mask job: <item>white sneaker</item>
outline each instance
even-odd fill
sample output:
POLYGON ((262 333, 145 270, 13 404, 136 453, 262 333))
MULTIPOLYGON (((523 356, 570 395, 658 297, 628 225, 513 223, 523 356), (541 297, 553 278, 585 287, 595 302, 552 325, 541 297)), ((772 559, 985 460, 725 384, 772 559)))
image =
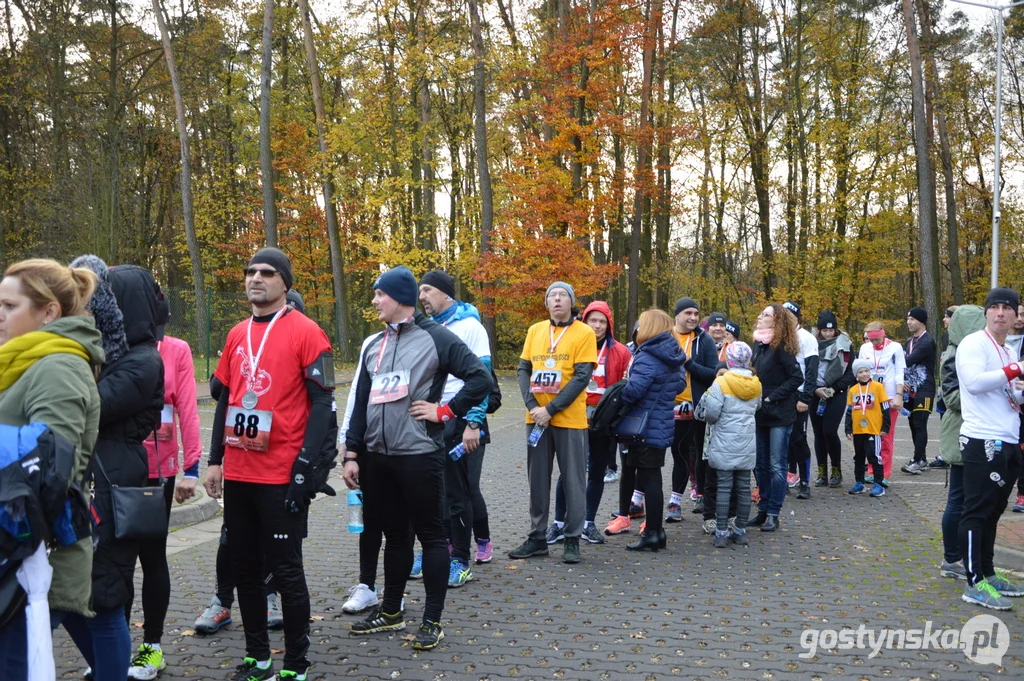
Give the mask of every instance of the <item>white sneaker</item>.
POLYGON ((618 470, 606 469, 606 473, 604 477, 604 483, 613 483, 619 481, 619 475, 617 471, 618 470))
POLYGON ((353 614, 362 612, 374 606, 378 605, 379 601, 376 590, 370 589, 367 585, 360 583, 349 589, 350 597, 342 606, 343 612, 353 614))

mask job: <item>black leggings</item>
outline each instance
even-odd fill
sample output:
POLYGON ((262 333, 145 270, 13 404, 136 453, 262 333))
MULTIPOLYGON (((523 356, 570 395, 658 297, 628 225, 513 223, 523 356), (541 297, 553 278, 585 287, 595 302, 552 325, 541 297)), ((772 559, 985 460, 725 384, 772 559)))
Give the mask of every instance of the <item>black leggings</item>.
POLYGON ((364 491, 364 517, 379 515, 386 539, 384 554, 385 583, 383 609, 387 613, 400 613, 403 594, 413 563, 413 531, 423 547, 423 573, 426 598, 423 617, 425 621, 439 622, 443 611, 448 579, 449 556, 442 518, 444 457, 448 455, 443 449, 428 454, 399 456, 370 453, 360 458, 361 470, 366 469, 366 479, 360 481, 364 491))
POLYGON ((813 408, 810 418, 815 438, 814 446, 816 458, 816 462, 819 467, 826 466, 829 462, 836 473, 841 473, 842 443, 838 431, 846 410, 846 390, 836 392, 832 398, 826 401, 826 408, 824 416, 818 416, 816 411, 817 405, 812 403, 813 408))
MULTIPOLYGON (((168 532, 165 531, 161 537, 139 541, 139 558, 143 574, 142 593, 144 643, 160 644, 163 632, 163 627, 169 604, 171 585, 166 553, 168 532)), ((168 523, 175 485, 175 479, 165 480, 163 487, 168 523)), ((130 630, 133 598, 125 605, 125 614, 130 630)), ((147 486, 160 487, 160 479, 152 478, 147 481, 147 486)))
MULTIPOLYGON (((223 608, 231 609, 234 602, 234 594, 236 583, 231 552, 228 546, 228 536, 226 524, 222 524, 221 533, 216 559, 216 594, 223 608)), ((273 572, 266 572, 264 579, 267 595, 278 592, 273 572)), ((261 554, 260 561, 265 560, 261 554)))
POLYGON ((626 460, 627 455, 625 450, 620 448, 621 468, 621 474, 619 484, 619 515, 628 516, 633 492, 637 487, 636 474, 637 468, 627 465, 626 460))
MULTIPOLYGON (((673 460, 672 483, 672 491, 680 494, 685 490, 690 470, 691 447, 693 451, 695 468, 697 468, 696 462, 703 457, 703 445, 706 425, 702 422, 694 419, 687 421, 676 421, 674 437, 671 449, 673 460)), ((699 466, 699 489, 703 488, 703 466, 699 466)))
POLYGON ((645 506, 647 510, 645 531, 647 534, 656 533, 662 529, 663 520, 662 513, 664 506, 664 497, 662 487, 662 475, 661 468, 637 468, 636 473, 636 487, 645 494, 645 506))
POLYGON ((932 407, 933 398, 929 396, 915 396, 909 406, 911 412, 909 422, 914 448, 913 462, 923 463, 927 461, 926 452, 928 437, 927 427, 932 407))
POLYGON ((262 484, 227 480, 224 485, 225 522, 229 530, 233 568, 237 584, 239 607, 244 624, 247 656, 259 660, 269 660, 271 655, 267 629, 266 570, 273 570, 280 592, 280 601, 284 622, 285 653, 284 668, 302 674, 308 667, 310 600, 303 566, 302 541, 306 531, 308 511, 293 513, 286 510, 284 503, 289 484, 262 484), (252 556, 262 556, 264 560, 252 560, 252 556))

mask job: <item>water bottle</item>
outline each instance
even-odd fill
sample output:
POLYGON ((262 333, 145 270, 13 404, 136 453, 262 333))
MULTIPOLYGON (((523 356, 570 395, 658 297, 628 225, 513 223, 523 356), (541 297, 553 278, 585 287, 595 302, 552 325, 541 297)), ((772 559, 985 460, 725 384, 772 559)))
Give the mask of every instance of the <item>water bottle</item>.
POLYGON ((820 400, 817 408, 816 413, 818 417, 823 417, 825 413, 826 409, 826 404, 825 400, 820 400))
POLYGON ((538 444, 547 426, 542 426, 538 424, 535 424, 528 438, 528 443, 530 447, 536 447, 538 444))
POLYGON ((909 417, 912 415, 911 414, 910 410, 903 406, 900 410, 900 415, 905 417, 909 417))
POLYGON ((347 497, 348 513, 348 532, 355 534, 362 533, 364 528, 363 519, 363 503, 361 490, 350 490, 347 497))
MULTIPOLYGON (((467 451, 464 443, 461 442, 453 448, 449 453, 450 458, 454 461, 458 461, 467 451)), ((481 438, 487 434, 481 430, 480 435, 481 438)))

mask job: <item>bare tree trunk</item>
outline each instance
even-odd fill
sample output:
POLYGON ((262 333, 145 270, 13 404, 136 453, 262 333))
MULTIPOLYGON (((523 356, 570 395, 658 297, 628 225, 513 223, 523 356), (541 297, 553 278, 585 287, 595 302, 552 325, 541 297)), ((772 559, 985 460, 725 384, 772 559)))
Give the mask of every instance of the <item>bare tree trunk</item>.
POLYGON ((937 238, 936 192, 928 139, 921 51, 919 44, 912 0, 902 0, 902 7, 907 37, 911 70, 915 144, 919 202, 919 238, 921 283, 925 301, 925 306, 933 323, 940 319, 938 300, 938 260, 935 245, 937 238))
MULTIPOLYGON (((331 257, 331 265, 335 303, 336 336, 341 358, 347 360, 349 353, 346 290, 344 279, 344 258, 340 243, 337 213, 333 198, 334 188, 329 169, 325 168, 323 172, 323 191, 331 257)), ((324 132, 326 120, 317 55, 311 26, 308 0, 299 0, 300 13, 303 27, 304 41, 315 109, 319 147, 325 163, 328 155, 324 132)))
POLYGON ((643 213, 651 181, 649 168, 651 147, 650 122, 650 104, 653 74, 654 51, 656 46, 656 17, 660 17, 660 0, 645 0, 645 14, 646 24, 643 47, 643 73, 639 127, 637 136, 638 148, 638 157, 635 173, 633 214, 631 224, 631 234, 629 264, 629 296, 627 310, 627 328, 631 330, 638 317, 638 305, 640 288, 639 273, 641 262, 641 234, 643 223, 643 213), (658 9, 653 6, 654 1, 659 3, 658 9))
POLYGON ((951 287, 954 303, 963 304, 965 299, 960 261, 956 196, 953 175, 952 155, 948 132, 947 122, 938 73, 934 57, 934 36, 932 30, 931 12, 926 0, 916 0, 921 23, 924 56, 935 97, 934 109, 940 144, 940 156, 943 169, 946 213, 947 247, 951 287))
POLYGON ((272 72, 272 65, 274 4, 275 0, 264 0, 264 16, 263 31, 260 110, 260 152, 266 241, 268 246, 276 247, 278 243, 277 230, 273 163, 271 147, 271 130, 270 95, 272 72))
MULTIPOLYGON (((166 21, 159 0, 152 0, 152 5, 161 35, 164 53, 171 82, 175 106, 181 158, 181 170, 180 175, 183 215, 187 245, 191 262, 196 308, 196 325, 201 331, 207 328, 207 314, 204 275, 201 258, 201 250, 199 246, 195 229, 193 203, 190 143, 186 120, 186 115, 181 86, 166 21)), ((208 356, 209 351, 207 334, 200 332, 198 336, 198 349, 201 356, 208 356)))
MULTIPOLYGON (((491 240, 493 228, 493 195, 489 165, 486 116, 487 109, 486 94, 486 59, 487 55, 482 35, 482 27, 477 0, 469 0, 473 49, 475 59, 474 66, 474 137, 481 203, 480 256, 486 256, 491 250, 491 240)), ((483 323, 488 334, 492 349, 496 347, 496 328, 494 314, 488 311, 493 303, 492 290, 493 282, 484 282, 484 302, 488 312, 484 317, 483 323)))

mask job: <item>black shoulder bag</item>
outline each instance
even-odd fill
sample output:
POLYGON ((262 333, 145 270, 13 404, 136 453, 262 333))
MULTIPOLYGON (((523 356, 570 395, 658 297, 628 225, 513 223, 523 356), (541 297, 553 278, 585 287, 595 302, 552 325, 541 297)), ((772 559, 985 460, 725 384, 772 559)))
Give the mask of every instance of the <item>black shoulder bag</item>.
POLYGON ((164 479, 161 475, 159 487, 125 487, 114 485, 107 475, 99 457, 94 455, 97 466, 111 488, 114 528, 115 538, 134 540, 161 538, 167 534, 169 518, 166 510, 163 487, 164 479))

